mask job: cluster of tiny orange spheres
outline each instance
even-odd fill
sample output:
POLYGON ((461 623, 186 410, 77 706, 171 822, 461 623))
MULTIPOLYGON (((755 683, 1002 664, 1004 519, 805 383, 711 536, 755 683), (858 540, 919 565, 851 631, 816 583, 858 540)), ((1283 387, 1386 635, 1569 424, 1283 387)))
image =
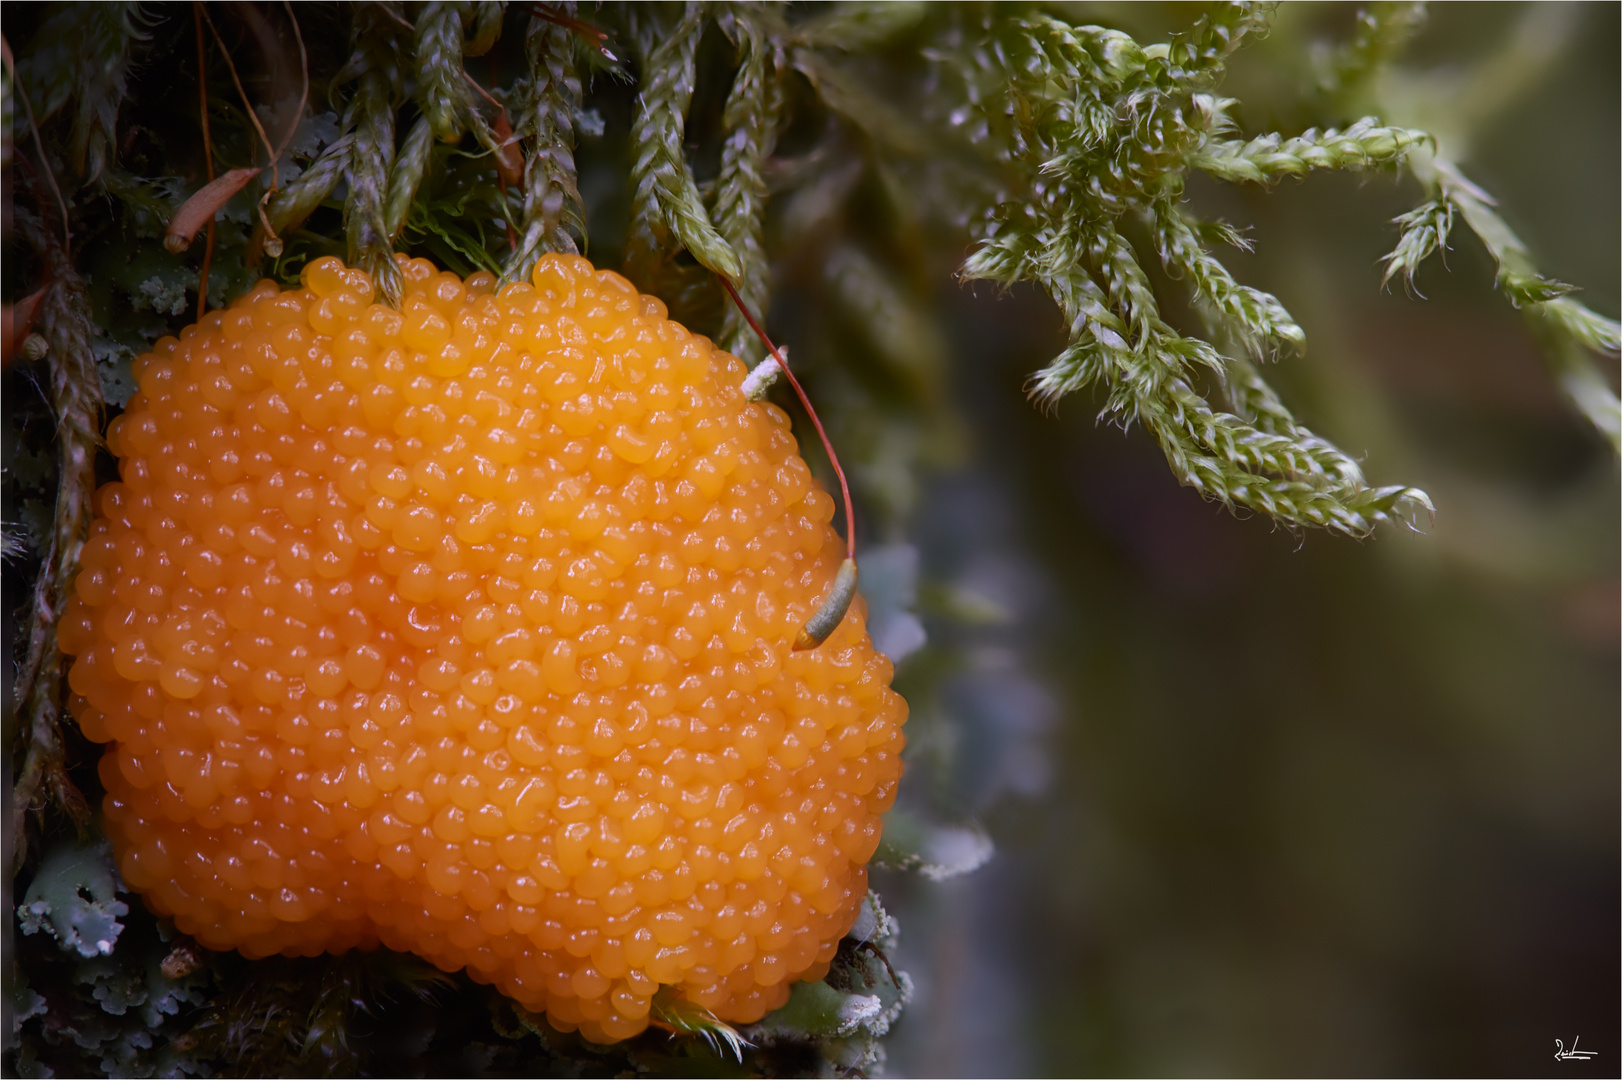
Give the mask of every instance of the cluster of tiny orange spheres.
POLYGON ((406 291, 399 310, 375 302, 369 277, 331 257, 311 263, 295 291, 266 282, 135 361, 139 391, 106 434, 122 480, 105 486, 58 639, 71 655, 72 710, 89 739, 112 742, 101 763, 107 826, 126 882, 208 948, 300 955, 388 945, 494 985, 556 1026, 605 1043, 640 1033, 661 986, 731 1022, 750 1023, 785 1001, 794 980, 822 978, 866 891, 866 869, 899 778, 905 703, 889 687, 893 667, 869 642, 861 600, 818 649, 790 648, 842 560, 830 500, 799 457, 786 414, 742 395, 743 364, 668 318, 664 304, 577 256, 545 256, 528 284, 458 276, 401 256, 406 291))

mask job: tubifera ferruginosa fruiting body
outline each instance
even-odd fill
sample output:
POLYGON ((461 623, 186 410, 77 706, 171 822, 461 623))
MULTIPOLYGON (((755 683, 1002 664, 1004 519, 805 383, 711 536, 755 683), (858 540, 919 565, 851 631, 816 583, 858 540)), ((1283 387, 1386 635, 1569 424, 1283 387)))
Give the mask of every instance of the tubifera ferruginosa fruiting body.
POLYGON ((87 737, 104 743, 105 820, 127 883, 204 945, 259 956, 390 946, 493 984, 558 1027, 608 1042, 641 1032, 662 985, 725 1021, 750 1022, 784 1002, 794 980, 821 977, 865 894, 866 870, 899 777, 906 703, 890 689, 891 663, 871 647, 860 599, 819 649, 790 647, 842 561, 830 500, 799 457, 784 412, 742 396, 743 364, 667 318, 663 304, 578 257, 545 256, 528 284, 458 276, 400 257, 407 288, 399 311, 375 302, 367 275, 330 258, 311 263, 298 290, 265 283, 135 361, 140 390, 106 434, 122 478, 97 493, 97 516, 58 635, 71 667, 72 708, 87 737))

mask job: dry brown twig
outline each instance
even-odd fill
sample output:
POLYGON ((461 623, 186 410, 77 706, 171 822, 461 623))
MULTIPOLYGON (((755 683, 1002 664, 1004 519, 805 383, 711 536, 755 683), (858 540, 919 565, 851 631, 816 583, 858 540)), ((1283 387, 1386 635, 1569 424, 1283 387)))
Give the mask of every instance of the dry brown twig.
MULTIPOLYGON (((194 18, 197 24, 199 75, 203 138, 210 182, 187 199, 172 219, 165 237, 165 246, 176 254, 189 246, 199 228, 208 227, 208 247, 204 259, 205 273, 212 256, 214 219, 223 207, 263 170, 259 166, 232 170, 216 180, 213 171, 212 149, 207 115, 206 62, 201 26, 206 22, 223 55, 246 112, 270 158, 272 181, 258 201, 256 209, 265 235, 264 248, 273 258, 281 253, 282 243, 268 219, 266 204, 279 189, 279 160, 289 146, 307 107, 309 87, 308 58, 300 27, 290 5, 284 1, 299 50, 301 66, 301 93, 298 106, 279 145, 273 147, 245 90, 226 44, 202 3, 198 0, 194 5, 194 18)), ((206 280, 200 288, 199 319, 205 311, 206 280)))

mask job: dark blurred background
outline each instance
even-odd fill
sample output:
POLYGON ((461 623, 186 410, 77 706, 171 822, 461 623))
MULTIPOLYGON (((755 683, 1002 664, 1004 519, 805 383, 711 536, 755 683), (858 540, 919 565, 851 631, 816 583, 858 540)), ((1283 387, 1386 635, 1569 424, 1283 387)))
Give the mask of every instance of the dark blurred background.
MULTIPOLYGON (((1101 399, 1076 395, 1048 415, 1023 400, 1024 379, 1063 346, 1061 321, 1046 297, 944 284, 955 398, 969 428, 967 462, 927 487, 915 530, 925 581, 952 581, 1006 611, 1009 621, 975 630, 925 614, 925 626, 959 645, 967 682, 914 710, 912 740, 983 740, 958 795, 980 811, 998 851, 980 871, 938 884, 879 871, 874 884, 902 918, 901 965, 919 982, 919 995, 890 1042, 890 1071, 916 1075, 1513 1075, 1616 1074, 1619 1066, 1619 474, 1614 454, 1562 397, 1518 313, 1493 290, 1493 262, 1466 229, 1417 278, 1418 297, 1380 287, 1379 259, 1396 241, 1390 219, 1419 201, 1413 180, 1321 174, 1271 190, 1191 189, 1196 208, 1252 226, 1257 255, 1230 262, 1244 281, 1276 292, 1308 332, 1308 349, 1267 372, 1303 421, 1362 459, 1372 482, 1422 486, 1438 509, 1417 535, 1388 527, 1368 541, 1283 531, 1264 518, 1235 516, 1176 485, 1152 439, 1095 422, 1101 399), (1598 1053, 1590 1062, 1555 1061, 1556 1038, 1598 1053)), ((1615 317, 1619 290, 1618 6, 1609 3, 1560 11, 1556 55, 1480 127, 1463 164, 1537 254, 1545 273, 1581 285, 1584 302, 1615 317)), ((1444 75, 1529 33, 1526 8, 1438 4, 1406 61, 1444 75)), ((1267 112, 1268 44, 1240 54, 1224 91, 1240 98, 1246 132, 1290 126, 1267 112)))

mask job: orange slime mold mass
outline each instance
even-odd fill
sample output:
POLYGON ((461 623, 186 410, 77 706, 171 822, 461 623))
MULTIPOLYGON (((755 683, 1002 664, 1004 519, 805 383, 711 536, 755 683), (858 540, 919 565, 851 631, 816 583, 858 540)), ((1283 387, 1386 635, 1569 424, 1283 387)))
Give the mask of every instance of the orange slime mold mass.
POLYGON ((905 703, 888 687, 893 669, 866 636, 861 600, 820 649, 790 651, 842 559, 831 502, 800 459, 784 412, 741 396, 742 363, 666 318, 665 305, 578 257, 546 257, 529 283, 495 289, 490 274, 463 279, 402 257, 407 292, 399 312, 373 302, 370 279, 330 257, 311 264, 298 291, 266 283, 135 361, 140 390, 107 433, 123 479, 106 486, 58 637, 72 665, 72 708, 88 738, 104 742, 105 819, 126 882, 205 946, 257 956, 390 946, 495 985, 560 1028, 606 1042, 640 1033, 661 985, 728 1021, 751 1022, 785 1001, 794 980, 821 978, 865 895, 866 868, 899 777, 905 703))

